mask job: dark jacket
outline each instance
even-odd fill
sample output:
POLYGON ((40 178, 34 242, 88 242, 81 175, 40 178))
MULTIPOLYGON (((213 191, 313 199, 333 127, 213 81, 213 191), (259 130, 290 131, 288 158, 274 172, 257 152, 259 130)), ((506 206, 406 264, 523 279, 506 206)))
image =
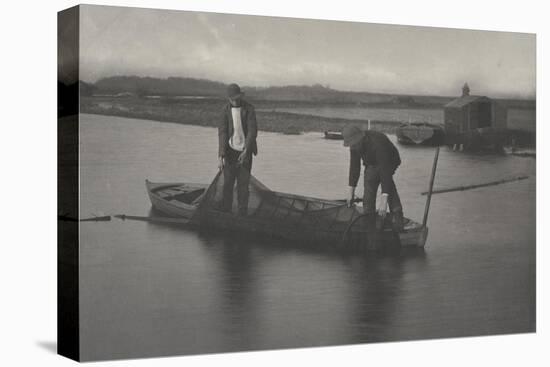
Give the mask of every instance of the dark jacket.
POLYGON ((366 131, 358 149, 350 149, 349 185, 355 187, 360 176, 361 159, 365 167, 372 166, 376 166, 380 172, 380 179, 382 188, 382 192, 389 193, 391 189, 391 182, 394 172, 401 163, 400 155, 397 149, 385 134, 375 131, 366 131))
MULTIPOLYGON (((253 106, 242 99, 241 104, 241 119, 243 130, 245 137, 245 148, 247 152, 257 155, 257 146, 256 142, 257 132, 257 124, 255 110, 253 106)), ((224 157, 229 147, 229 140, 233 133, 233 121, 231 111, 231 105, 229 102, 223 109, 222 114, 218 128, 219 144, 219 156, 224 157)))

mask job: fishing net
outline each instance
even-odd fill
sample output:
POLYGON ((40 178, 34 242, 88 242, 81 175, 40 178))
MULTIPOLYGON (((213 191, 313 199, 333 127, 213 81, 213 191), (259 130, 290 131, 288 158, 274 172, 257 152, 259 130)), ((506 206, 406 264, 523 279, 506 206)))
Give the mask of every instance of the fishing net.
POLYGON ((354 206, 350 208, 343 202, 313 198, 277 192, 271 190, 254 177, 250 176, 248 210, 246 217, 237 216, 237 190, 235 184, 233 196, 233 206, 230 213, 224 212, 220 214, 222 210, 224 179, 223 174, 218 174, 203 196, 196 215, 200 218, 201 222, 213 221, 219 224, 223 217, 223 222, 234 227, 246 227, 284 237, 300 239, 321 239, 325 237, 332 239, 342 238, 351 223, 355 229, 366 229, 366 219, 359 208, 354 206))

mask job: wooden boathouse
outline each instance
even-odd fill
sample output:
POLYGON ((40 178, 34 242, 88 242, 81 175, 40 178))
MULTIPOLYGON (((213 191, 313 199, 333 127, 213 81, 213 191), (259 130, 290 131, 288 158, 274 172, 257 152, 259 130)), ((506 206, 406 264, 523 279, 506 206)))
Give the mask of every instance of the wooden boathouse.
POLYGON ((448 103, 444 107, 444 123, 446 138, 446 143, 450 145, 458 145, 472 146, 473 143, 480 143, 484 137, 492 137, 486 142, 494 143, 495 136, 506 129, 507 125, 507 112, 506 108, 496 101, 488 97, 484 96, 470 95, 470 90, 467 82, 463 87, 462 96, 448 103))

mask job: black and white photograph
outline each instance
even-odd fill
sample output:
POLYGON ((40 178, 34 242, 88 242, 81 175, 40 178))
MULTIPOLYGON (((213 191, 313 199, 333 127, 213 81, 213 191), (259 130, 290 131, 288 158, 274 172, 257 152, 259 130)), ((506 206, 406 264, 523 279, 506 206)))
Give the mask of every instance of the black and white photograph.
POLYGON ((80 361, 295 348, 535 332, 536 108, 536 38, 534 34, 119 7, 82 5, 59 13, 59 201, 60 241, 78 237, 78 252, 60 250, 61 282, 78 298, 78 310, 65 309, 78 336, 74 339, 62 316, 58 321, 67 331, 57 345, 63 350, 76 342, 80 361), (71 202, 64 190, 78 194, 78 203, 71 202), (72 175, 79 188, 68 188, 72 175))
POLYGON ((119 0, 81 4, 65 0, 46 2, 6 3, 1 28, 3 62, 2 187, 5 194, 2 218, 2 365, 66 366, 89 361, 100 366, 252 366, 317 365, 497 366, 548 365, 546 210, 549 204, 545 167, 547 148, 548 25, 542 3, 531 0, 494 4, 476 1, 310 2, 303 1, 119 0))

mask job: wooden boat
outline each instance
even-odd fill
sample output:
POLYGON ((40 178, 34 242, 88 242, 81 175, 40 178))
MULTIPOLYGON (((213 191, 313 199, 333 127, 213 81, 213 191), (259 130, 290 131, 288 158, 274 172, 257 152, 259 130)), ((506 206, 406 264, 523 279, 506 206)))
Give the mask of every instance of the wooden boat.
POLYGON ((422 145, 437 146, 444 143, 444 130, 442 126, 425 122, 414 122, 412 123, 405 123, 399 126, 396 130, 396 135, 399 143, 406 145, 422 145))
POLYGON ((116 215, 117 218, 194 226, 202 228, 254 233, 289 240, 299 244, 318 246, 326 244, 333 248, 359 250, 371 250, 393 246, 420 248, 425 246, 428 233, 427 221, 439 152, 437 147, 434 159, 424 214, 422 224, 405 217, 403 230, 394 231, 388 220, 375 228, 369 228, 361 209, 355 206, 349 207, 342 201, 321 199, 278 192, 270 190, 251 175, 250 196, 247 215, 235 215, 234 210, 226 211, 219 210, 220 194, 223 190, 223 176, 220 172, 210 185, 187 183, 156 183, 146 180, 146 188, 153 208, 162 213, 163 217, 144 217, 116 215))
POLYGON ((146 180, 146 187, 152 206, 160 212, 171 217, 178 217, 190 220, 196 212, 201 198, 208 186, 207 184, 179 183, 156 183, 146 180))
POLYGON ((527 157, 536 158, 536 150, 533 148, 518 148, 511 146, 513 147, 504 147, 503 149, 505 154, 517 156, 522 157, 527 157))
MULTIPOLYGON (((376 233, 376 244, 371 243, 373 236, 366 230, 365 218, 358 207, 350 208, 340 201, 320 199, 270 191, 270 203, 278 202, 278 207, 259 204, 249 212, 247 216, 239 216, 230 212, 219 211, 213 208, 201 208, 201 203, 207 195, 209 185, 186 183, 156 183, 146 180, 146 187, 153 207, 167 217, 180 218, 185 224, 211 229, 250 232, 285 239, 315 246, 327 245, 352 249, 374 249, 389 245, 397 245, 409 247, 424 247, 428 232, 427 226, 406 218, 404 230, 398 233, 393 231, 389 223, 376 233)), ((166 222, 178 223, 178 220, 167 219, 166 222)))
POLYGON ((325 139, 334 140, 343 140, 343 137, 342 132, 334 131, 325 131, 324 133, 324 137, 325 139))

